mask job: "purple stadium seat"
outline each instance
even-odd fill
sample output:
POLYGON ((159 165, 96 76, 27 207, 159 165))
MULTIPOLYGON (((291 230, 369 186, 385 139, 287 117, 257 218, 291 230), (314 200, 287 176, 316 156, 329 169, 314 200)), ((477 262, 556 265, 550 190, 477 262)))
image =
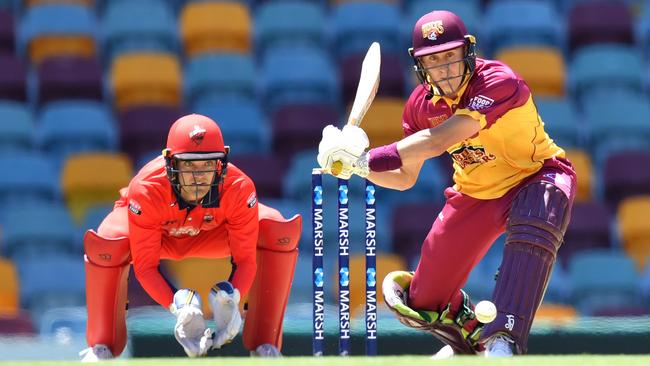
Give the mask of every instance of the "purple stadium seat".
POLYGON ((0 54, 0 99, 9 99, 23 102, 27 101, 26 72, 26 68, 22 61, 13 55, 7 54, 0 54))
POLYGON ((412 263, 413 259, 419 257, 421 246, 429 231, 438 212, 442 209, 442 205, 432 202, 425 202, 423 203, 415 203, 401 204, 394 207, 392 223, 393 227, 393 251, 406 259, 408 263, 412 263))
POLYGON ((650 150, 642 150, 638 151, 628 151, 615 153, 608 157, 603 168, 603 181, 605 198, 610 210, 614 211, 621 200, 629 196, 643 194, 650 194, 650 150))
POLYGON ((18 314, 4 314, 0 313, 0 335, 35 335, 36 333, 29 312, 24 310, 19 310, 18 314))
MULTIPOLYGON (((404 69, 399 56, 395 54, 382 54, 381 60, 380 85, 377 94, 379 96, 402 97, 405 91, 404 69)), ((340 76, 343 93, 343 101, 345 105, 352 103, 356 94, 362 63, 365 53, 352 55, 346 58, 341 62, 340 70, 340 76)))
POLYGON ((122 112, 119 116, 120 134, 120 142, 121 150, 127 153, 133 161, 137 161, 140 156, 153 150, 160 151, 165 147, 169 129, 173 122, 180 117, 184 113, 179 109, 174 107, 160 106, 139 106, 122 112))
POLYGON ((595 43, 617 43, 634 44, 634 22, 630 10, 625 2, 609 0, 602 0, 600 1, 588 1, 582 2, 573 7, 570 12, 568 18, 568 36, 569 50, 573 51, 579 47, 595 43))
POLYGON ((596 248, 610 248, 610 215, 605 205, 598 202, 576 202, 573 207, 571 221, 564 236, 564 242, 559 251, 559 258, 563 266, 566 268, 572 255, 579 251, 596 248))
POLYGON ((103 79, 101 66, 99 60, 92 58, 70 57, 55 57, 44 60, 38 67, 37 71, 39 82, 39 103, 44 104, 54 100, 69 99, 85 99, 101 101, 103 96, 103 79))
POLYGON ((11 13, 8 9, 0 9, 0 53, 14 53, 15 48, 14 23, 14 19, 11 13))
POLYGON ((231 162, 239 168, 252 179, 255 185, 259 199, 282 198, 282 181, 284 177, 283 173, 286 169, 287 163, 277 156, 271 155, 244 155, 231 158, 231 162))
POLYGON ((146 292, 136 278, 132 266, 130 269, 128 285, 128 302, 129 308, 132 308, 142 306, 153 306, 157 304, 146 292))
POLYGON ((306 104, 304 105, 287 105, 280 108, 274 113, 272 123, 272 151, 283 159, 288 159, 295 153, 307 149, 312 149, 317 145, 320 140, 323 127, 329 124, 342 125, 337 108, 327 104, 306 104))

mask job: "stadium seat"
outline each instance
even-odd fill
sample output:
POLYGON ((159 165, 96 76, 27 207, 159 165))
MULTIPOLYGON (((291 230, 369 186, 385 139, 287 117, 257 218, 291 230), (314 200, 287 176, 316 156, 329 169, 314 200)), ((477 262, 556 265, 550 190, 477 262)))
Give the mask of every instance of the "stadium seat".
POLYGON ((137 161, 142 155, 151 151, 155 151, 155 155, 159 155, 166 144, 169 129, 174 122, 183 115, 183 111, 176 107, 163 106, 157 105, 145 105, 129 108, 121 111, 118 115, 121 151, 125 152, 130 156, 132 161, 137 161))
MULTIPOLYGON (((349 260, 350 281, 349 285, 350 289, 350 309, 351 317, 362 315, 365 309, 366 293, 366 282, 367 276, 366 274, 365 253, 351 254, 349 260)), ((375 258, 376 262, 376 294, 377 306, 383 307, 383 293, 381 287, 381 283, 388 273, 399 270, 405 270, 407 265, 406 261, 398 255, 390 253, 378 253, 375 258)), ((330 281, 334 284, 338 282, 338 271, 331 271, 335 278, 330 281)), ((332 286, 336 292, 338 290, 337 286, 332 286)))
POLYGON ((5 208, 9 205, 25 205, 34 202, 54 202, 61 198, 56 174, 52 166, 45 156, 41 154, 33 152, 14 152, 0 155, 0 166, 3 166, 6 171, 12 174, 0 174, 0 202, 5 208))
POLYGON ((482 300, 487 300, 491 299, 495 283, 495 270, 489 270, 484 263, 479 263, 470 273, 465 283, 462 287, 465 292, 470 296, 471 301, 475 304, 482 300))
POLYGON ((341 120, 338 109, 335 105, 317 103, 315 104, 301 104, 293 105, 289 104, 279 108, 272 114, 272 150, 274 154, 278 155, 284 160, 288 160, 296 153, 303 150, 313 149, 320 139, 324 127, 329 124, 338 124, 341 120))
POLYGON ((253 180, 258 198, 262 201, 269 199, 277 199, 282 197, 282 182, 283 174, 278 174, 275 172, 283 172, 286 168, 285 162, 280 159, 277 155, 261 154, 248 154, 244 155, 240 154, 232 157, 229 161, 240 169, 253 180))
POLYGON ((399 54, 404 51, 400 40, 401 18, 399 7, 395 4, 383 2, 368 1, 364 2, 352 2, 333 5, 330 17, 332 33, 331 45, 337 58, 341 60, 350 55, 365 52, 373 41, 379 42, 383 53, 399 54))
POLYGON ((253 30, 255 42, 255 53, 263 57, 265 50, 278 46, 291 45, 305 45, 320 48, 325 47, 326 11, 320 3, 297 0, 289 0, 278 2, 263 2, 256 8, 255 17, 255 25, 253 30))
POLYGON ((4 9, 0 8, 0 53, 14 53, 15 45, 14 17, 9 9, 4 9))
POLYGON ((182 73, 179 61, 174 54, 158 53, 130 53, 114 58, 111 70, 111 81, 115 108, 121 111, 132 107, 147 105, 158 105, 176 107, 181 106, 182 92, 182 73))
POLYGON ((22 2, 22 7, 27 8, 37 6, 52 4, 72 4, 81 5, 92 9, 95 5, 95 3, 105 1, 103 0, 18 0, 19 3, 22 2))
POLYGON ((33 149, 34 143, 34 136, 35 126, 31 111, 24 104, 11 101, 0 101, 0 121, 4 121, 0 125, 0 152, 11 151, 23 151, 27 152, 33 149))
POLYGON ((121 153, 87 153, 72 156, 67 159, 63 168, 61 179, 61 184, 67 205, 75 222, 79 223, 84 216, 88 207, 98 204, 110 204, 119 198, 119 189, 127 186, 133 175, 131 163, 127 156, 121 153))
POLYGON ((35 336, 35 331, 31 318, 30 313, 26 310, 18 309, 16 314, 8 314, 0 312, 0 335, 5 336, 35 336))
POLYGON ((0 99, 11 100, 22 102, 27 102, 27 68, 19 58, 12 54, 4 54, 0 53, 0 99))
POLYGON ((575 51, 580 48, 588 45, 600 43, 618 43, 634 45, 634 31, 633 27, 634 21, 632 14, 628 5, 620 1, 583 1, 578 3, 572 7, 568 15, 567 23, 568 31, 568 43, 569 51, 575 51), (607 31, 603 31, 602 25, 607 23, 607 31))
POLYGON ((264 105, 271 113, 279 107, 290 104, 307 104, 322 103, 336 105, 339 101, 338 86, 336 70, 327 53, 322 49, 306 47, 275 47, 267 52, 262 64, 260 87, 264 105))
POLYGON ((540 98, 535 100, 538 112, 545 124, 545 130, 554 141, 562 148, 575 148, 583 146, 583 141, 585 138, 583 130, 579 127, 582 125, 575 107, 571 100, 567 98, 540 98))
POLYGON ((230 155, 233 156, 241 154, 258 153, 268 153, 270 145, 270 132, 269 125, 264 115, 258 105, 256 101, 247 99, 225 99, 221 100, 213 100, 207 103, 194 106, 194 112, 210 117, 219 124, 225 143, 231 147, 230 155))
POLYGON ((25 258, 38 258, 63 253, 75 253, 81 255, 81 246, 77 241, 77 233, 69 213, 65 206, 58 204, 30 204, 11 208, 13 212, 2 219, 3 229, 2 235, 4 244, 4 252, 10 257, 22 262, 25 258))
MULTIPOLYGON (((16 269, 12 261, 6 258, 0 257, 0 277, 3 281, 0 281, 0 318, 17 315, 20 309, 19 302, 19 281, 16 269)), ((1 330, 0 333, 4 333, 1 330)), ((2 324, 1 319, 0 324, 2 324)))
POLYGON ((371 147, 381 146, 395 142, 403 138, 402 119, 403 110, 406 100, 399 98, 389 98, 378 97, 374 101, 365 116, 363 123, 363 127, 368 136, 371 147))
POLYGON ((112 210, 114 205, 112 204, 99 204, 88 207, 84 215, 83 220, 80 227, 80 238, 82 238, 86 231, 92 229, 96 231, 101 223, 104 219, 112 210))
POLYGON ((602 93, 608 95, 624 92, 635 94, 641 93, 642 89, 643 62, 639 50, 629 45, 611 44, 596 44, 582 47, 576 51, 569 66, 568 75, 568 83, 569 91, 575 100, 586 107, 597 104, 590 96, 596 93, 602 93))
POLYGON ((433 219, 442 208, 442 204, 431 200, 420 202, 415 202, 400 204, 396 204, 392 213, 392 219, 393 235, 392 239, 393 245, 393 252, 399 254, 406 259, 408 263, 412 263, 419 258, 422 243, 430 230, 433 223, 433 219))
POLYGON ((623 248, 634 261, 639 272, 643 270, 649 262, 650 256, 650 225, 648 225, 648 212, 650 212, 650 195, 641 195, 639 196, 631 196, 623 200, 618 207, 617 219, 619 231, 623 248))
POLYGON ((414 202, 425 202, 427 201, 442 204, 444 200, 444 189, 450 185, 447 178, 451 173, 444 170, 441 166, 440 162, 434 159, 430 159, 425 161, 421 169, 415 185, 407 190, 401 191, 396 190, 379 188, 378 195, 381 196, 382 202, 388 202, 391 204, 400 204, 414 202))
MULTIPOLYGON (((384 52, 381 57, 380 82, 377 94, 378 97, 402 97, 404 93, 405 85, 404 67, 400 61, 404 58, 397 54, 388 54, 384 52)), ((340 71, 339 73, 341 81, 343 100, 344 104, 352 103, 356 94, 359 83, 361 68, 366 52, 364 52, 351 55, 343 59, 340 64, 340 71)))
POLYGON ((90 9, 86 7, 72 4, 48 4, 28 8, 21 22, 17 38, 18 54, 27 56, 32 63, 37 64, 50 57, 65 56, 93 57, 97 54, 96 43, 97 24, 95 17, 90 9))
POLYGON ((585 202, 575 202, 572 211, 571 220, 564 236, 564 242, 559 251, 559 262, 566 267, 576 253, 594 248, 605 249, 611 248, 611 243, 610 224, 611 216, 606 206, 598 201, 589 201, 585 202))
MULTIPOLYGON (((211 288, 217 283, 228 279, 232 270, 231 259, 229 258, 212 259, 200 258, 188 258, 178 261, 164 260, 163 263, 171 277, 169 278, 177 288, 190 288, 196 290, 200 294, 203 304, 203 314, 212 314, 209 306, 208 295, 211 288)), ((243 305, 245 301, 242 299, 241 304, 243 305)))
POLYGON ((102 69, 98 59, 92 58, 68 57, 63 56, 59 57, 52 57, 45 60, 37 67, 38 89, 38 103, 42 105, 52 101, 66 99, 80 99, 101 101, 103 98, 103 78, 102 69))
POLYGON ((531 0, 514 0, 493 2, 489 3, 485 11, 484 24, 489 24, 485 31, 486 40, 482 41, 483 49, 489 49, 491 54, 495 54, 502 48, 517 46, 542 46, 561 47, 563 30, 560 22, 557 21, 558 15, 553 5, 546 2, 531 0))
POLYGON ((578 311, 571 305, 551 303, 544 302, 537 310, 534 320, 534 324, 539 325, 561 326, 573 323, 578 319, 578 311))
POLYGON ((109 1, 103 15, 102 22, 102 47, 103 55, 109 63, 115 57, 124 53, 145 51, 174 53, 178 51, 178 40, 176 20, 168 1, 144 0, 136 1, 109 1))
POLYGON ((595 250, 578 253, 572 257, 569 267, 569 275, 572 285, 572 303, 580 311, 581 315, 593 315, 599 312, 616 309, 622 311, 626 308, 633 308, 639 306, 642 300, 640 294, 639 277, 636 272, 633 261, 622 252, 606 250, 595 250), (609 268, 617 270, 604 270, 609 268))
POLYGON ((37 144, 42 151, 47 153, 58 169, 62 163, 69 155, 87 152, 114 151, 117 146, 116 124, 113 120, 110 112, 100 102, 88 101, 62 101, 50 103, 41 110, 36 137, 37 144))
POLYGON ((185 100, 188 105, 193 106, 215 99, 221 99, 231 97, 256 99, 256 68, 250 55, 231 53, 205 53, 189 59, 185 69, 185 100))
POLYGON ((578 177, 577 184, 577 189, 575 199, 576 202, 586 202, 592 200, 592 190, 594 175, 590 156, 586 151, 579 149, 566 149, 566 156, 571 162, 575 170, 578 177))
POLYGON ((221 52, 228 52, 251 53, 251 30, 252 26, 248 8, 245 3, 233 2, 204 1, 202 2, 189 2, 185 5, 179 18, 179 25, 184 47, 185 55, 190 58, 202 53, 221 52))
POLYGON ((517 73, 523 77, 535 97, 563 97, 565 94, 565 67, 561 49, 553 47, 544 46, 540 47, 522 46, 517 47, 503 48, 496 54, 495 58, 505 63, 509 66, 517 73))
POLYGON ((87 312, 85 306, 71 306, 69 307, 60 307, 48 309, 42 315, 40 320, 39 335, 47 337, 56 337, 57 335, 61 336, 63 334, 73 337, 84 337, 86 333, 87 321, 87 312))
POLYGON ((604 198, 612 211, 614 211, 618 205, 624 198, 636 195, 650 194, 650 149, 646 150, 632 151, 623 151, 619 153, 611 155, 605 162, 602 174, 602 181, 604 198))

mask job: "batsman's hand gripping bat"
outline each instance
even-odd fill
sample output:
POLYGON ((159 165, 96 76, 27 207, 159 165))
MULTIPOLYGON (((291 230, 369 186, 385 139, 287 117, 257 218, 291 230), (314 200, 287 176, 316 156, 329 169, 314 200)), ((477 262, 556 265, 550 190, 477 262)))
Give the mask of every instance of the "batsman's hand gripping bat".
MULTIPOLYGON (((369 48, 363 60, 360 77, 356 94, 347 123, 350 125, 360 126, 362 120, 374 99, 378 89, 380 78, 381 55, 380 50, 380 46, 378 42, 373 42, 369 48)), ((334 161, 331 166, 331 174, 335 176, 341 173, 343 166, 342 161, 334 161)))

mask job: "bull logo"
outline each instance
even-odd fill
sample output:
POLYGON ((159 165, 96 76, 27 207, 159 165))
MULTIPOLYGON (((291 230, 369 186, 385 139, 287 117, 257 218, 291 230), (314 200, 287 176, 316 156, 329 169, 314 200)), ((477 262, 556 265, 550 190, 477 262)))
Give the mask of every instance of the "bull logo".
POLYGON ((440 36, 444 33, 444 28, 443 24, 441 20, 437 20, 423 24, 421 28, 422 30, 422 34, 423 38, 428 39, 434 42, 440 36))
POLYGON ((193 130, 189 132, 189 136, 192 141, 197 146, 198 146, 202 143, 205 136, 206 130, 197 125, 195 125, 193 130))

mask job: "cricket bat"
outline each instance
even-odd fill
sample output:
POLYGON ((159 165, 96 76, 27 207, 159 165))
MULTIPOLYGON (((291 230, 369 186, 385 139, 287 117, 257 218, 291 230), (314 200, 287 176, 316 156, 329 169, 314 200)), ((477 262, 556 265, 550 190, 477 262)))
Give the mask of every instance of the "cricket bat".
MULTIPOLYGON (((373 42, 369 48, 363 60, 359 81, 356 94, 347 123, 349 125, 359 126, 368 109, 373 101, 379 87, 381 59, 380 46, 378 42, 373 42)), ((341 173, 343 166, 342 161, 336 161, 332 163, 331 170, 332 175, 337 175, 341 173)))

